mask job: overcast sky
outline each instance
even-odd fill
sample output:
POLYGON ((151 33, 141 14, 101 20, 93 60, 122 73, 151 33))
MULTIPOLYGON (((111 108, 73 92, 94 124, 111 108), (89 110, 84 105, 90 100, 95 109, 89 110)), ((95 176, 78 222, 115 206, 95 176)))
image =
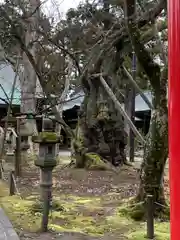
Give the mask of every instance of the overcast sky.
MULTIPOLYGON (((46 12, 50 14, 51 14, 53 10, 52 7, 52 6, 56 4, 56 7, 57 5, 61 13, 65 14, 69 8, 73 8, 77 7, 77 6, 80 2, 84 2, 86 0, 42 0, 42 2, 45 2, 44 7, 46 12)), ((4 0, 0 0, 0 3, 4 2, 4 0)))
POLYGON ((52 6, 56 5, 58 8, 60 12, 60 13, 64 15, 67 11, 68 9, 77 7, 77 6, 79 3, 85 1, 83 0, 48 0, 46 4, 45 3, 46 9, 45 11, 49 13, 47 14, 52 14, 53 8, 52 6))
POLYGON ((60 4, 60 8, 61 8, 63 12, 65 12, 70 8, 76 7, 80 1, 81 0, 57 0, 59 3, 60 4))

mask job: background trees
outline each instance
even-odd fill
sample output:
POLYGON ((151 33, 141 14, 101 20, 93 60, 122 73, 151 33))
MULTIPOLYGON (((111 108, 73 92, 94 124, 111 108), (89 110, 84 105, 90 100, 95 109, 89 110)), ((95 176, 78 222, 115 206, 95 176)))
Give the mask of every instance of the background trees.
POLYGON ((153 100, 151 124, 147 137, 143 139, 131 122, 130 126, 144 147, 144 158, 141 170, 141 180, 138 200, 143 200, 147 194, 152 194, 157 202, 164 203, 163 188, 162 181, 164 168, 168 154, 167 145, 167 64, 166 49, 167 43, 166 0, 152 1, 145 0, 136 2, 132 0, 120 1, 107 0, 81 3, 76 9, 70 9, 67 13, 66 18, 54 22, 43 13, 41 7, 41 0, 27 2, 21 1, 13 2, 5 1, 0 7, 2 19, 1 23, 1 43, 4 54, 4 60, 8 61, 14 66, 16 56, 20 56, 23 73, 21 84, 22 88, 22 97, 25 101, 22 111, 35 111, 34 98, 36 81, 39 81, 44 93, 51 105, 53 95, 57 104, 52 106, 57 119, 74 139, 74 151, 82 156, 78 159, 78 166, 85 166, 87 152, 94 152, 115 165, 126 163, 125 149, 127 142, 127 136, 124 125, 129 121, 126 114, 122 116, 122 109, 114 102, 126 103, 127 89, 136 86, 128 74, 131 70, 132 53, 134 50, 137 58, 137 77, 136 82, 140 89, 151 89, 153 96, 153 100), (63 121, 61 114, 62 101, 69 91, 84 91, 84 100, 81 107, 77 134, 71 131, 63 121), (113 93, 115 98, 110 94, 109 87, 113 93), (109 88, 105 88, 105 82, 109 88))

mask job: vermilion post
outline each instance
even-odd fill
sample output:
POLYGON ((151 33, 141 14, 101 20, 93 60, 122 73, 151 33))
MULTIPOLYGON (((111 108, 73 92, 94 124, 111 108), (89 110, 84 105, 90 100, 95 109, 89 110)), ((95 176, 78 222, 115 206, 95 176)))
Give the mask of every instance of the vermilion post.
POLYGON ((170 167, 170 193, 171 215, 171 240, 180 240, 180 0, 168 0, 168 39, 169 55, 168 59, 169 65, 169 92, 168 96, 169 102, 169 145, 170 167))

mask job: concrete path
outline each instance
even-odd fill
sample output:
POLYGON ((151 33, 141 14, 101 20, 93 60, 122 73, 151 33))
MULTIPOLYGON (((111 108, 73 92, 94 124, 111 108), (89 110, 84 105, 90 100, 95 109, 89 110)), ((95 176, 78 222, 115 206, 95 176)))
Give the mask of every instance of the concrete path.
POLYGON ((0 207, 0 240, 19 240, 19 238, 17 234, 13 228, 13 227, 9 220, 2 209, 0 207))

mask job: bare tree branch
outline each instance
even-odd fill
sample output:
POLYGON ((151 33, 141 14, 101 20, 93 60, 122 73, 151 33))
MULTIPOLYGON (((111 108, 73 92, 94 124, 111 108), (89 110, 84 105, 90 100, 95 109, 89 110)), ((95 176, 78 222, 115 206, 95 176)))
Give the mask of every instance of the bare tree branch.
POLYGON ((49 43, 53 44, 55 46, 71 58, 74 62, 77 68, 79 75, 81 74, 81 70, 78 62, 73 53, 66 49, 62 46, 56 42, 56 41, 51 38, 48 37, 47 34, 43 33, 45 32, 39 31, 39 35, 40 34, 46 39, 50 42, 49 43))

